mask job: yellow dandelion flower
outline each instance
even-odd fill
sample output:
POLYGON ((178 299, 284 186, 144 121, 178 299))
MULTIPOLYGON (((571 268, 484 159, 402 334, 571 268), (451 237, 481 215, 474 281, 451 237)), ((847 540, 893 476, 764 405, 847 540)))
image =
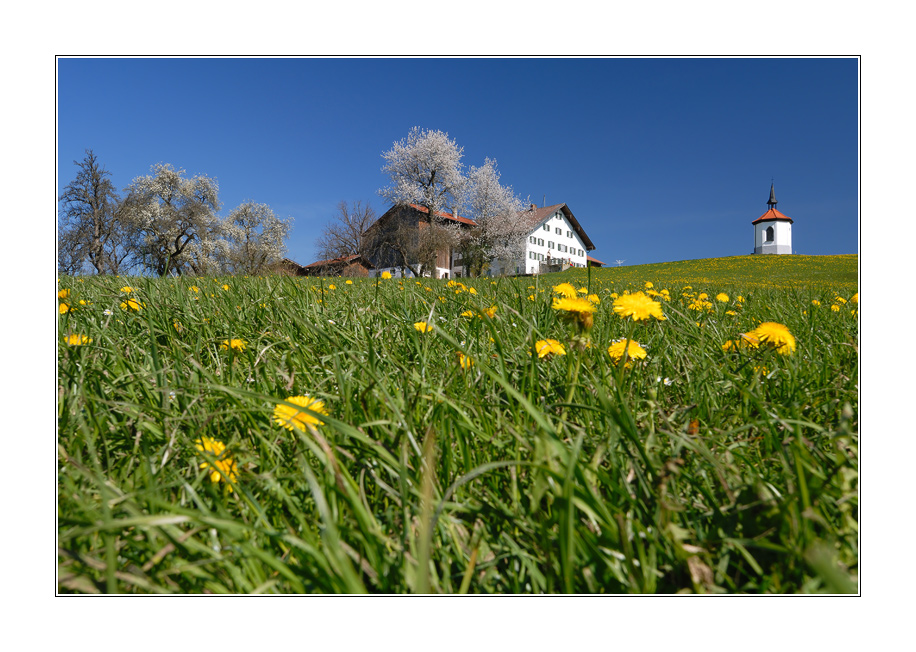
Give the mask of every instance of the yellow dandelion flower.
POLYGON ((729 300, 729 296, 725 293, 720 293, 716 295, 716 300, 720 302, 728 302, 729 300))
POLYGON ((576 291, 580 294, 588 294, 588 289, 585 287, 581 287, 576 291))
POLYGON ((497 306, 494 305, 485 311, 485 314, 492 319, 493 318, 494 318, 497 311, 497 306))
POLYGON ((247 347, 247 342, 241 339, 235 338, 227 340, 223 340, 223 341, 220 347, 223 351, 224 350, 232 349, 239 352, 243 351, 247 347))
POLYGON ((462 318, 463 317, 472 318, 476 315, 475 314, 472 310, 467 310, 461 313, 462 318))
POLYGON ((221 286, 224 291, 228 291, 230 289, 228 284, 224 284, 221 286))
POLYGON ((834 312, 838 312, 840 311, 840 307, 836 304, 832 304, 834 305, 831 305, 831 310, 834 312))
POLYGON ((91 343, 93 340, 84 335, 72 334, 65 338, 66 343, 71 346, 77 346, 91 343))
POLYGON ((64 314, 70 312, 71 308, 67 303, 60 303, 59 306, 59 314, 64 314))
POLYGON ((393 277, 392 276, 390 272, 389 272, 386 271, 381 274, 381 278, 384 279, 390 279, 393 277))
POLYGON ((189 290, 199 294, 200 291, 200 288, 197 286, 191 286, 190 285, 189 290))
POLYGON ((209 470, 211 483, 217 483, 221 481, 227 481, 229 491, 232 491, 232 484, 237 481, 237 467, 224 443, 208 437, 203 437, 195 442, 196 449, 210 459, 200 464, 199 468, 209 470))
POLYGON ((815 299, 811 301, 811 304, 814 306, 820 306, 821 304, 821 302, 819 300, 815 299))
POLYGON ((568 321, 572 321, 580 331, 589 331, 593 327, 594 321, 593 314, 597 309, 596 305, 591 302, 587 299, 578 297, 573 298, 563 297, 555 297, 553 300, 552 308, 561 312, 561 317, 568 321))
POLYGON ((473 295, 476 295, 477 293, 476 289, 472 287, 468 289, 468 292, 473 295))
POLYGON ((539 358, 543 358, 551 354, 560 355, 565 355, 566 353, 564 345, 559 341, 552 339, 547 339, 545 340, 540 340, 535 343, 535 349, 539 358))
POLYGON ((574 286, 569 283, 565 282, 557 285, 553 287, 553 291, 558 294, 564 297, 569 298, 573 298, 577 296, 577 292, 574 286))
POLYGON ((743 303, 745 302, 745 298, 743 296, 739 295, 736 299, 737 302, 739 303, 743 303))
POLYGON ((345 283, 347 285, 352 285, 353 283, 353 281, 351 280, 346 280, 345 283))
MULTIPOLYGON (((630 339, 628 347, 626 340, 619 340, 611 345, 608 349, 608 353, 616 365, 619 364, 625 352, 628 360, 646 359, 647 355, 645 349, 636 341, 630 339)), ((629 360, 625 366, 629 367, 629 360)))
POLYGON ((726 315, 732 316, 736 316, 737 314, 737 312, 733 310, 728 310, 727 312, 726 310, 726 315))
POLYGON ((423 321, 418 322, 414 323, 414 327, 418 332, 425 333, 433 331, 433 326, 423 321))
POLYGON ((779 354, 786 355, 791 355, 794 351, 796 347, 796 340, 787 327, 781 324, 773 322, 765 322, 760 324, 757 328, 747 334, 758 339, 761 345, 767 345, 776 349, 779 354))
POLYGON ((333 284, 330 284, 328 287, 329 290, 335 290, 336 288, 337 287, 333 284))
POLYGON ((850 302, 853 303, 857 304, 859 301, 858 293, 856 293, 850 298, 850 302))
POLYGON ((468 369, 474 365, 473 359, 461 352, 457 354, 460 367, 463 369, 468 369))
POLYGON ((136 291, 136 289, 130 286, 125 286, 121 288, 120 287, 120 291, 126 293, 131 293, 136 291))
POLYGON ((143 305, 135 299, 130 298, 120 304, 120 308, 123 310, 128 310, 139 311, 143 305))
POLYGON ((65 299, 69 297, 71 292, 69 289, 63 289, 58 292, 58 298, 61 299, 65 299))
POLYGON ((709 299, 708 294, 704 292, 705 293, 700 293, 697 298, 699 300, 704 301, 709 299))
POLYGON ((697 299, 688 304, 688 309, 696 311, 701 311, 705 310, 709 311, 713 309, 713 304, 708 301, 697 299))
POLYGON ((644 286, 646 290, 647 289, 650 289, 654 287, 653 283, 651 281, 647 281, 644 286))
POLYGON ((845 304, 848 302, 843 297, 837 296, 836 299, 837 302, 841 304, 845 304))
POLYGON ((591 294, 587 296, 588 300, 596 305, 600 305, 600 299, 598 295, 596 294, 591 294))
POLYGON ((643 321, 647 320, 651 317, 661 320, 666 319, 662 312, 661 304, 655 301, 640 291, 632 294, 628 294, 621 296, 614 300, 613 305, 613 310, 622 318, 631 317, 637 321, 643 321))
POLYGON ((552 306, 554 310, 562 311, 575 314, 587 314, 596 312, 596 306, 587 299, 575 297, 573 298, 564 297, 560 298, 554 298, 552 306))
MULTIPOLYGON (((295 428, 306 430, 307 425, 321 425, 324 421, 310 413, 285 404, 281 403, 276 405, 273 414, 273 422, 291 431, 295 428)), ((286 398, 286 402, 290 403, 315 413, 329 415, 323 401, 306 396, 293 396, 286 398)))

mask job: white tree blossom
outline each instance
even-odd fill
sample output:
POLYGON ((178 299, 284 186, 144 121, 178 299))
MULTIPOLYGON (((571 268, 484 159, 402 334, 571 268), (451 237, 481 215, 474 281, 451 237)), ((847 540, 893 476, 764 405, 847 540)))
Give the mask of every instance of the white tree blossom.
POLYGON ((228 248, 225 256, 231 273, 255 275, 265 272, 271 265, 281 260, 286 252, 285 242, 288 237, 293 218, 280 219, 267 204, 261 204, 248 201, 231 211, 224 226, 224 231, 228 248))
POLYGON ((381 170, 389 175, 390 185, 379 190, 380 195, 397 205, 414 203, 429 209, 431 217, 445 208, 456 206, 464 180, 461 161, 463 150, 442 131, 412 127, 406 139, 394 143, 390 150, 381 155, 386 162, 381 170))
POLYGON ((500 185, 496 161, 486 158, 483 166, 469 168, 462 195, 463 214, 477 222, 477 228, 469 230, 465 233, 462 244, 462 254, 465 268, 473 275, 479 274, 491 262, 496 270, 510 270, 523 258, 525 250, 525 238, 528 234, 529 226, 523 216, 526 204, 516 196, 512 188, 500 185))
POLYGON ((222 236, 222 225, 215 213, 219 208, 217 180, 204 176, 197 176, 189 179, 184 177, 185 171, 161 163, 151 167, 152 174, 134 179, 129 188, 124 210, 124 218, 139 235, 138 247, 143 261, 156 274, 164 276, 170 272, 190 269, 198 273, 207 273, 202 267, 215 246, 211 241, 222 236))

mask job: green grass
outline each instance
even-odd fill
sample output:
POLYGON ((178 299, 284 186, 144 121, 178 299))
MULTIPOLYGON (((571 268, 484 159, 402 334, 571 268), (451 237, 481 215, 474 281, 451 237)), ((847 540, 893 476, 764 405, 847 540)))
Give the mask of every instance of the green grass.
POLYGON ((59 315, 58 414, 58 588, 59 592, 216 593, 499 593, 856 592, 858 570, 858 372, 855 257, 761 256, 571 272, 536 278, 462 280, 475 294, 440 281, 284 278, 60 278, 75 311, 59 315), (575 349, 570 328, 551 307, 552 287, 562 280, 586 287, 600 298, 588 349, 575 349), (612 294, 642 288, 647 280, 669 293, 664 320, 635 325, 614 315, 612 294), (797 337, 797 350, 789 357, 766 350, 722 351, 722 345, 763 321, 781 322, 797 337), (296 394, 321 398, 330 412, 320 427, 289 431, 271 422, 275 405, 296 394), (233 492, 213 481, 195 441, 205 437, 226 443, 238 470, 233 492), (614 367, 606 349, 613 341, 630 336, 646 348, 648 357, 627 369, 614 367), (539 359, 531 354, 536 339, 564 340, 568 355, 539 359), (144 307, 138 311, 120 309, 128 283, 144 307), (701 291, 710 294, 710 310, 689 309, 701 291), (248 343, 241 352, 219 346, 233 337, 248 343), (77 347, 63 342, 72 333, 93 340, 77 347), (458 365, 459 350, 476 361, 468 370, 458 365), (432 333, 419 333, 413 323, 433 323, 432 333), (495 317, 463 317, 493 307, 495 317))

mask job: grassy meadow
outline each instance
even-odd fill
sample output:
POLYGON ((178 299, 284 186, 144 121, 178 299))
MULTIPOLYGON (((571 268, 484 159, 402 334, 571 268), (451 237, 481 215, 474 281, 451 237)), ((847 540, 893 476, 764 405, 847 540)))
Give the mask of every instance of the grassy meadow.
POLYGON ((567 272, 526 278, 437 279, 60 277, 58 285, 58 589, 59 593, 853 593, 858 592, 858 257, 752 256, 567 272))

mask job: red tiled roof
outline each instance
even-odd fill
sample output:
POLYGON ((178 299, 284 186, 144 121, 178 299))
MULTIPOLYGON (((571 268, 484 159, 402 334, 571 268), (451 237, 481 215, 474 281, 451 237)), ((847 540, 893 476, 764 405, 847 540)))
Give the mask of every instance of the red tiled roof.
POLYGON ((774 208, 772 208, 751 223, 755 224, 766 221, 774 221, 778 220, 794 222, 792 219, 774 208))
POLYGON ((318 261, 305 266, 303 268, 321 267, 334 264, 338 264, 349 263, 360 257, 359 255, 352 255, 348 256, 340 257, 335 259, 318 261))
MULTIPOLYGON (((460 216, 456 216, 450 213, 438 211, 436 216, 449 220, 472 226, 476 226, 478 224, 473 220, 460 216)), ((429 212, 427 208, 416 204, 410 204, 411 207, 421 212, 425 213, 429 212)))
POLYGON ((598 264, 603 266, 605 263, 592 257, 593 256, 585 256, 587 257, 587 261, 590 261, 598 264))

